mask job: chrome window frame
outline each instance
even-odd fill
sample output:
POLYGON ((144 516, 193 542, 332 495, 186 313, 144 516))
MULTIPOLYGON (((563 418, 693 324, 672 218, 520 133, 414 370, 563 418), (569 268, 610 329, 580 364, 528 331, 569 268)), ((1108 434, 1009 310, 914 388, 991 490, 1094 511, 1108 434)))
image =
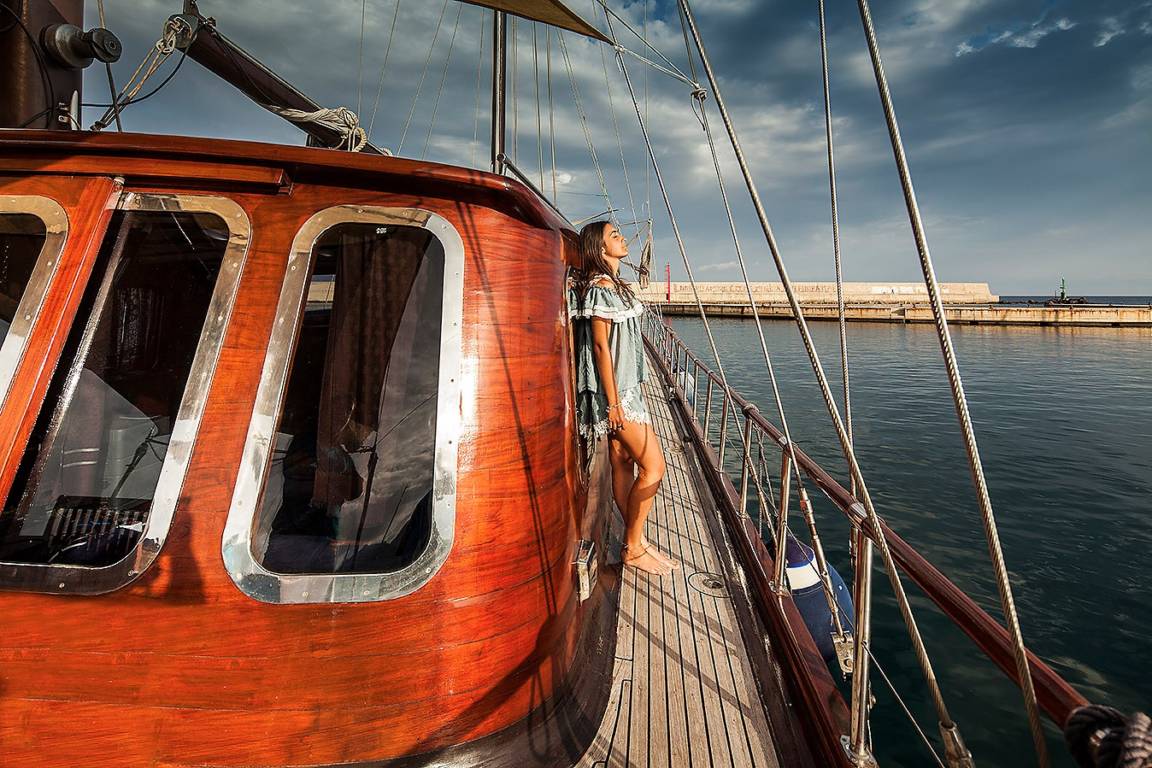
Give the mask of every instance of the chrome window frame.
MULTIPOLYGON (((167 537, 181 493, 225 335, 231 319, 251 237, 251 222, 242 207, 230 198, 183 194, 161 194, 124 192, 115 210, 184 213, 209 213, 220 217, 229 229, 229 237, 172 431, 145 526, 134 550, 116 563, 100 567, 70 565, 0 562, 0 589, 61 594, 97 595, 115 591, 132 583, 155 561, 167 537)), ((96 312, 87 322, 80 348, 87 348, 98 324, 96 312)), ((67 386, 73 388, 82 368, 72 363, 67 386)))
POLYGON ((17 307, 16 313, 0 348, 0 407, 6 404, 16 370, 24 356, 33 325, 41 310, 49 287, 53 281, 69 232, 69 220, 67 212, 57 201, 41 195, 0 195, 0 214, 22 214, 37 216, 45 226, 46 235, 35 265, 17 307))
POLYGON ((295 236, 291 248, 222 543, 222 554, 228 575, 243 593, 260 602, 279 604, 353 603, 389 600, 412 593, 432 579, 446 560, 454 542, 456 499, 457 449, 461 428, 461 379, 464 248, 459 232, 443 217, 423 209, 370 206, 340 205, 321 210, 308 219, 295 236), (312 255, 319 237, 335 225, 350 223, 420 226, 438 238, 445 254, 434 462, 432 528, 428 545, 412 564, 394 572, 371 574, 286 574, 270 571, 257 562, 251 546, 271 461, 274 436, 279 423, 307 295, 312 255))

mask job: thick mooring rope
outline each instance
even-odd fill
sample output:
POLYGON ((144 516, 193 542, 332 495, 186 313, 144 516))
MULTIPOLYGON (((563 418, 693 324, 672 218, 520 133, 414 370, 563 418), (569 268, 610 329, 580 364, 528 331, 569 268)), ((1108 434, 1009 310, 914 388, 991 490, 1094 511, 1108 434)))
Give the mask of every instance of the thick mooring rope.
POLYGON ((1064 724, 1064 736, 1070 751, 1081 768, 1152 768, 1152 718, 1143 713, 1135 713, 1127 718, 1117 709, 1101 705, 1089 705, 1075 709, 1064 724))

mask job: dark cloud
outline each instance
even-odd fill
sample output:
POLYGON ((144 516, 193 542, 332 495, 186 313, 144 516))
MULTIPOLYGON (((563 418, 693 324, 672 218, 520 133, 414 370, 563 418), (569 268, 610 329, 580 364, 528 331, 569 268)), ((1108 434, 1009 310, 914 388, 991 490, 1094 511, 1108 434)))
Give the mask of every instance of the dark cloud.
MULTIPOLYGON (((873 13, 938 271, 944 280, 988 280, 1000 294, 1044 292, 1064 276, 1078 293, 1152 293, 1148 180, 1152 164, 1152 2, 1003 0, 890 0, 874 3, 873 13)), ((832 270, 815 4, 774 0, 696 0, 693 6, 794 278, 826 279, 832 270)), ((402 0, 373 129, 373 140, 405 154, 455 163, 485 164, 488 109, 486 90, 488 12, 456 2, 402 0)), ((846 0, 827 7, 846 272, 853 279, 918 279, 918 270, 855 4, 846 0)), ((369 122, 395 7, 393 0, 371 0, 364 7, 364 45, 360 45, 362 4, 340 0, 324 6, 253 0, 231 3, 201 1, 203 13, 217 16, 222 30, 320 102, 354 107, 369 122)), ((627 66, 649 115, 652 136, 691 256, 709 280, 738 276, 710 158, 685 85, 628 57, 627 66)), ((642 217, 650 189, 659 261, 671 261, 674 275, 683 274, 658 192, 649 174, 632 106, 609 50, 607 87, 599 46, 564 35, 583 109, 611 199, 623 220, 633 219, 628 189, 642 217), (626 185, 620 149, 629 163, 626 185)), ((301 143, 299 133, 189 62, 164 93, 127 111, 126 126, 133 130, 301 143)), ((574 219, 606 209, 557 41, 552 39, 551 66, 560 202, 574 219)), ((517 163, 536 178, 541 154, 550 168, 548 113, 542 112, 543 149, 538 153, 531 24, 517 24, 517 163)), ((144 0, 130 4, 107 0, 109 23, 126 42, 126 58, 115 70, 123 83, 179 3, 144 0)), ((669 0, 632 0, 611 6, 638 29, 645 25, 653 44, 686 73, 689 69, 675 7, 669 0)), ((743 239, 756 278, 774 276, 729 150, 721 145, 721 154, 743 239)), ((546 31, 536 29, 536 59, 541 75, 541 101, 546 103, 546 31)), ((86 99, 103 100, 107 92, 102 73, 91 70, 86 99)), ((593 0, 572 0, 572 8, 605 26, 593 0)), ((617 27, 623 41, 635 51, 642 45, 617 27)))

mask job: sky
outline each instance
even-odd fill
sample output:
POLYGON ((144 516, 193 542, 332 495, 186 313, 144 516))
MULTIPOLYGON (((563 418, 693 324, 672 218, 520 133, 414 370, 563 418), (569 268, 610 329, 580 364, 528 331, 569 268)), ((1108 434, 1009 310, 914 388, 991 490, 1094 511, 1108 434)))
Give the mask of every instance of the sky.
MULTIPOLYGON (((871 10, 939 280, 987 282, 998 295, 1051 294, 1063 277, 1073 295, 1152 295, 1152 0, 872 0, 871 10)), ((201 12, 217 19, 220 30, 318 102, 356 109, 374 142, 404 156, 485 168, 488 156, 491 11, 452 0, 339 0, 287 3, 277 0, 200 0, 201 12)), ((795 280, 831 280, 834 272, 816 0, 693 0, 692 7, 789 273, 795 280)), ((684 280, 685 271, 642 139, 635 109, 610 47, 575 36, 520 21, 514 25, 514 106, 509 106, 509 149, 517 165, 551 192, 554 139, 558 204, 574 222, 612 209, 628 234, 637 234, 632 222, 653 220, 655 272, 684 280)), ((922 279, 858 11, 851 0, 827 0, 828 46, 843 267, 846 281, 918 281, 922 279)), ((740 273, 706 137, 692 109, 692 86, 632 56, 624 56, 695 276, 698 280, 737 280, 740 273)), ((125 130, 302 144, 302 133, 188 61, 160 93, 124 112, 125 130)), ((760 281, 778 278, 702 71, 706 104, 750 276, 760 281)), ((114 72, 124 84, 181 3, 177 0, 105 0, 107 24, 126 45, 114 72)), ((692 71, 672 0, 608 0, 609 6, 691 81, 692 71)), ((108 101, 105 73, 94 66, 85 72, 85 101, 108 101)), ((671 67, 617 22, 618 41, 670 71, 671 67)), ((601 29, 607 27, 596 0, 569 0, 568 6, 601 29)), ((178 61, 175 55, 147 86, 158 83, 178 61)), ((87 3, 86 25, 97 25, 96 3, 87 3)), ((87 128, 101 113, 89 107, 83 117, 87 128)))

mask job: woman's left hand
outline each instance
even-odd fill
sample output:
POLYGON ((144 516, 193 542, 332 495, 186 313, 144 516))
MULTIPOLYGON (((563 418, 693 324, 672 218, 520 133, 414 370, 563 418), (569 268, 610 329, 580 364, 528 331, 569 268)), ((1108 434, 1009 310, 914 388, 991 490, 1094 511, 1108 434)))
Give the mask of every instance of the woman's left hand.
POLYGON ((608 407, 607 421, 610 431, 616 432, 623 428, 624 422, 623 408, 618 404, 608 407))

